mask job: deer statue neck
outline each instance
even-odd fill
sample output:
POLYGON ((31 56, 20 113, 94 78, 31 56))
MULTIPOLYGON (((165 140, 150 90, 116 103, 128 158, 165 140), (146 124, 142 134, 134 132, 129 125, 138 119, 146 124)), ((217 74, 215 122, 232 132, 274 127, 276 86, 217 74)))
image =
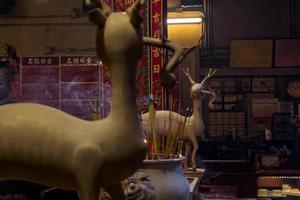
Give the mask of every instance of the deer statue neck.
POLYGON ((193 107, 193 112, 192 116, 196 117, 197 118, 202 121, 202 99, 198 98, 194 98, 192 99, 193 107))
POLYGON ((142 32, 140 26, 133 26, 129 13, 124 13, 118 12, 116 13, 111 13, 106 19, 105 23, 101 26, 98 27, 97 34, 97 42, 96 44, 98 56, 108 68, 111 77, 112 93, 111 111, 110 112, 109 117, 121 124, 127 124, 132 130, 136 130, 139 121, 138 118, 136 100, 136 85, 135 81, 136 71, 136 66, 138 61, 142 56, 143 43, 142 38, 142 32))
POLYGON ((136 63, 128 61, 129 60, 119 58, 119 59, 110 64, 111 65, 110 70, 112 89, 112 106, 110 116, 119 120, 123 119, 127 121, 132 119, 138 121, 137 117, 136 94, 135 74, 136 70, 135 69, 136 63), (127 68, 134 68, 130 70, 127 68))
POLYGON ((202 99, 198 97, 195 98, 194 96, 193 101, 193 112, 191 118, 193 121, 195 127, 195 131, 199 134, 201 134, 204 130, 204 125, 202 113, 202 99))
POLYGON ((198 117, 198 116, 202 116, 202 99, 198 98, 194 98, 192 99, 193 105, 193 114, 191 115, 198 117))

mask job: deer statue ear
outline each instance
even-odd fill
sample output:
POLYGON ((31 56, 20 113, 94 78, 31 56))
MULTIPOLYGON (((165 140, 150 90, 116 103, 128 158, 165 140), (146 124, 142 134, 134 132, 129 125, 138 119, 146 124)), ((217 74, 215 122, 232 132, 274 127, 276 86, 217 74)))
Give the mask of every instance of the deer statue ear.
POLYGON ((138 0, 134 2, 127 10, 127 12, 130 18, 130 20, 133 26, 137 27, 140 26, 141 22, 142 22, 142 18, 139 14, 140 9, 143 4, 144 4, 144 0, 138 0))
POLYGON ((89 12, 89 17, 90 21, 99 26, 103 26, 106 20, 106 16, 104 15, 103 14, 100 10, 101 9, 94 9, 90 11, 89 12))
POLYGON ((87 10, 89 14, 90 21, 91 21, 97 25, 99 26, 103 26, 106 20, 107 16, 109 16, 111 13, 112 12, 110 8, 106 3, 101 0, 85 0, 85 5, 87 10))

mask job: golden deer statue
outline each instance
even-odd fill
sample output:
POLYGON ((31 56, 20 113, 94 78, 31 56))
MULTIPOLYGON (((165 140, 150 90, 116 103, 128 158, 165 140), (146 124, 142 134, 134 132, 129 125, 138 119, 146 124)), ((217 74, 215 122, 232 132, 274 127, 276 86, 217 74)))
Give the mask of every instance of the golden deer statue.
POLYGON ((124 199, 123 192, 120 186, 121 181, 134 173, 145 158, 146 152, 146 145, 140 129, 140 123, 137 115, 135 78, 137 61, 142 57, 143 44, 154 45, 174 50, 174 56, 163 70, 161 76, 165 85, 170 84, 175 80, 171 72, 182 56, 183 50, 175 44, 161 39, 143 38, 140 24, 141 18, 138 13, 143 2, 138 0, 124 12, 114 12, 103 2, 99 0, 91 1, 86 0, 86 4, 96 6, 89 13, 90 20, 97 25, 97 33, 96 44, 98 57, 109 68, 112 84, 112 108, 109 116, 102 120, 94 121, 85 121, 53 108, 39 104, 29 103, 17 103, 0 106, 0 179, 12 179, 23 180, 66 189, 77 190, 81 200, 98 200, 100 186, 107 190, 114 199, 124 199))

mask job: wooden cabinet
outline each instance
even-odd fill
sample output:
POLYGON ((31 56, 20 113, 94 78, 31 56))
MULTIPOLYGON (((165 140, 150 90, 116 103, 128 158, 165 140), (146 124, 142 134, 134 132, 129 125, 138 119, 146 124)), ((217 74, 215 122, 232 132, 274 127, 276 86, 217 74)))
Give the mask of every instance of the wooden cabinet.
MULTIPOLYGON (((296 80, 300 80, 300 67, 274 67, 272 68, 218 68, 216 73, 209 83, 211 89, 213 89, 217 94, 217 96, 214 109, 208 110, 204 115, 207 121, 207 137, 222 137, 232 130, 232 126, 227 126, 227 118, 225 113, 238 113, 242 116, 241 120, 233 121, 236 123, 243 120, 246 122, 237 124, 242 131, 242 125, 244 134, 237 134, 247 137, 258 137, 262 136, 267 128, 277 135, 272 139, 292 139, 293 135, 294 135, 292 126, 287 126, 288 121, 287 120, 292 111, 297 112, 297 105, 300 104, 300 100, 289 96, 287 89, 288 83, 296 80), (285 116, 284 130, 280 130, 279 116, 285 116), (288 132, 286 137, 280 137, 285 134, 280 132, 288 132), (221 115, 224 117, 216 117, 221 115), (219 130, 222 129, 222 134, 219 130)), ((199 73, 200 75, 204 75, 208 69, 200 68, 199 73)))

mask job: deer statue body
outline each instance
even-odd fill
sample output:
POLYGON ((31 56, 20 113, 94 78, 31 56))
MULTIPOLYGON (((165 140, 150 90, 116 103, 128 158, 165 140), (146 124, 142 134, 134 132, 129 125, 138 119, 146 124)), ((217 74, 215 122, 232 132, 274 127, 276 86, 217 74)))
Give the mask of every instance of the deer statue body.
MULTIPOLYGON (((204 78, 201 83, 197 83, 193 81, 188 71, 184 71, 185 74, 189 79, 191 86, 190 95, 193 101, 192 115, 186 118, 186 117, 178 113, 172 111, 166 110, 162 110, 156 111, 155 117, 155 121, 156 133, 159 135, 164 135, 168 134, 169 127, 175 127, 179 124, 183 124, 183 121, 186 120, 185 129, 185 134, 183 135, 183 139, 189 139, 192 143, 193 147, 192 156, 191 154, 192 162, 192 168, 196 170, 196 154, 199 146, 197 138, 204 133, 205 125, 203 121, 202 112, 202 98, 207 94, 212 95, 212 98, 209 103, 211 107, 215 97, 215 93, 213 91, 205 89, 205 84, 208 80, 216 71, 211 69, 209 71, 204 78), (170 119, 170 115, 172 116, 170 119)), ((142 126, 147 135, 150 133, 149 123, 149 113, 142 114, 142 126)))
POLYGON ((142 2, 138 0, 125 13, 112 13, 107 5, 101 1, 85 2, 94 5, 96 8, 90 12, 89 17, 98 27, 96 43, 98 56, 109 69, 112 82, 112 107, 111 112, 107 118, 97 121, 87 121, 79 119, 56 109, 39 104, 29 103, 17 103, 0 106, 0 179, 23 180, 66 189, 78 190, 80 200, 98 200, 100 187, 107 188, 118 188, 111 193, 114 199, 123 199, 121 187, 115 187, 120 185, 120 181, 134 173, 145 158, 146 152, 146 145, 141 131, 137 113, 135 87, 135 67, 142 55, 143 43, 169 48, 175 51, 176 56, 173 57, 173 61, 167 65, 162 76, 166 78, 165 84, 171 83, 173 79, 172 70, 182 53, 182 49, 170 42, 151 38, 143 38, 140 29, 140 18, 138 12, 142 2))

